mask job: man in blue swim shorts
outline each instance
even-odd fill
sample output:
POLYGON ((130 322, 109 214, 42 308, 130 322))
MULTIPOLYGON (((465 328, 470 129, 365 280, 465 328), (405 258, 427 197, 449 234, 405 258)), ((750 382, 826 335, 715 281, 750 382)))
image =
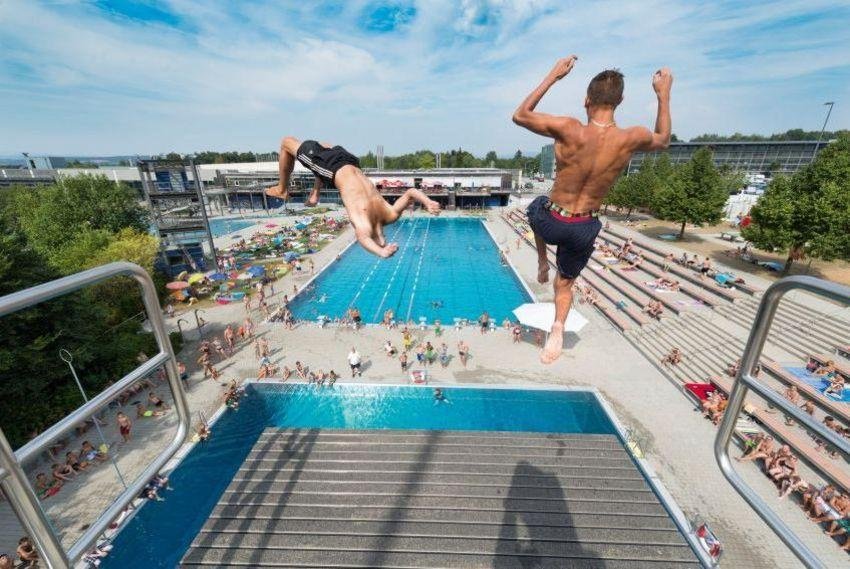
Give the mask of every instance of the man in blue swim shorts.
POLYGON ((550 278, 547 245, 555 245, 557 274, 554 283, 556 312, 554 324, 539 359, 546 364, 554 362, 562 352, 564 324, 572 301, 572 285, 592 254, 595 240, 601 228, 598 211, 602 201, 635 152, 658 150, 668 147, 671 135, 670 98, 672 75, 667 67, 657 71, 651 80, 659 102, 654 132, 644 127, 619 128, 614 121, 614 110, 622 102, 624 82, 622 74, 616 70, 606 70, 595 76, 589 84, 584 104, 587 115, 586 123, 572 117, 550 115, 534 111, 536 106, 549 89, 572 70, 578 57, 573 55, 558 61, 542 82, 520 105, 512 117, 515 123, 537 134, 553 138, 556 163, 556 175, 551 194, 536 198, 527 209, 529 224, 534 232, 538 255, 538 282, 545 283, 550 278))

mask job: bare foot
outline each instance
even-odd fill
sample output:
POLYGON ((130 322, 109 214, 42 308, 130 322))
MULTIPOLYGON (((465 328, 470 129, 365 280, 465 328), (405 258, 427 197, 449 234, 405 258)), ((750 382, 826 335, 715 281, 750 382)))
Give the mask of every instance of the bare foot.
POLYGON ((265 189, 265 193, 269 196, 279 198, 284 200, 288 198, 288 192, 284 191, 279 184, 275 186, 271 187, 265 189))
POLYGON ((390 257, 395 254, 398 249, 398 245, 395 243, 390 243, 382 248, 381 257, 386 258, 390 257))
POLYGON ((547 283, 549 280, 549 267, 548 262, 539 264, 537 281, 541 284, 547 283))
POLYGON ((320 193, 320 188, 314 188, 309 195, 305 201, 305 205, 310 206, 316 206, 319 202, 320 193))
POLYGON ((545 364, 551 364, 561 356, 563 345, 563 323, 554 323, 540 356, 540 361, 545 364))
POLYGON ((435 215, 439 215, 441 208, 439 203, 433 200, 428 200, 425 206, 427 211, 431 214, 435 215))

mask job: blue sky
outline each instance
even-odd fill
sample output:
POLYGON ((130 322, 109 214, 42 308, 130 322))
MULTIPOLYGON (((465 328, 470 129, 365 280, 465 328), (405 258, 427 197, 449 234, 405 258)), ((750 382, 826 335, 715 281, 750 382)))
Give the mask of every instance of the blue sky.
POLYGON ((573 73, 554 87, 539 106, 542 111, 583 117, 583 93, 590 78, 605 67, 619 67, 626 75, 625 100, 618 112, 619 124, 654 124, 655 100, 649 83, 653 70, 666 65, 673 69, 673 131, 686 138, 705 132, 775 132, 797 127, 819 129, 824 119, 824 101, 836 101, 830 128, 850 128, 850 3, 812 0, 706 2, 662 0, 579 2, 564 0, 317 0, 311 1, 213 0, 1 0, 0 5, 0 108, 4 109, 0 154, 122 154, 231 149, 272 151, 283 134, 334 141, 362 153, 382 143, 389 155, 422 148, 443 149, 462 147, 481 154, 493 148, 501 154, 538 149, 546 141, 511 124, 512 111, 558 58, 575 52, 580 58, 573 73))

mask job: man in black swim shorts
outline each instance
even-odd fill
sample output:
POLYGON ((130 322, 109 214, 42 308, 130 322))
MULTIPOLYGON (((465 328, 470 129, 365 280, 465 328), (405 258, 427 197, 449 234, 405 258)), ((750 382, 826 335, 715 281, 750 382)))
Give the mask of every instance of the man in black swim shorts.
POLYGON ((555 304, 555 319, 540 358, 544 364, 552 363, 562 354, 564 325, 572 302, 572 285, 592 255, 595 240, 601 228, 598 211, 602 201, 635 152, 664 149, 668 146, 671 134, 671 122, 669 105, 672 76, 667 68, 657 71, 651 80, 658 99, 658 111, 654 133, 643 127, 619 128, 614 121, 614 111, 622 100, 624 83, 622 74, 616 70, 606 70, 595 76, 589 84, 584 104, 587 114, 587 123, 572 117, 550 115, 534 111, 536 106, 549 89, 572 70, 577 60, 575 55, 558 61, 540 85, 520 105, 512 117, 515 123, 535 133, 553 138, 556 163, 556 176, 550 196, 537 197, 527 209, 528 221, 534 233, 538 256, 538 281, 543 284, 549 280, 549 253, 547 244, 556 246, 555 263, 558 273, 554 282, 555 304))
POLYGON ((320 188, 337 188, 355 231, 356 238, 366 250, 381 257, 389 257, 397 251, 399 245, 386 242, 383 232, 384 226, 395 222, 412 202, 419 202, 430 214, 439 215, 440 205, 416 188, 409 189, 391 205, 380 194, 373 183, 361 171, 358 158, 340 146, 332 146, 310 140, 302 142, 292 137, 286 137, 281 140, 279 166, 279 184, 265 190, 269 196, 287 199, 290 179, 296 159, 314 174, 316 180, 313 189, 306 202, 309 206, 318 203, 320 188))

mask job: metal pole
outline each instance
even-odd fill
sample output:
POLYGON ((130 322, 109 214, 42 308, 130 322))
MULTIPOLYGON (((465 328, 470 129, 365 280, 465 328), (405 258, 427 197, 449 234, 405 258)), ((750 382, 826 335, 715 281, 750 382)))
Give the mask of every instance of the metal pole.
POLYGON ((185 340, 184 334, 181 326, 181 322, 189 323, 187 320, 183 319, 179 319, 178 318, 177 323, 178 330, 181 336, 181 340, 185 340))
POLYGON ((194 309, 194 315, 196 320, 196 324, 200 339, 204 337, 202 329, 206 325, 206 321, 197 314, 200 312, 204 313, 205 311, 202 309, 194 309))
MULTIPOLYGON (((89 400, 83 388, 73 365, 73 356, 69 350, 63 348, 59 350, 60 359, 67 363, 74 379, 85 403, 88 403, 89 400)), ((126 489, 127 485, 115 461, 113 452, 109 454, 110 460, 122 485, 126 489)), ((95 427, 100 437, 102 443, 106 445, 106 439, 99 425, 97 417, 93 414, 92 416, 95 427)))
POLYGON ((206 235, 210 248, 211 259, 213 264, 217 266, 217 254, 214 241, 214 238, 211 231, 206 209, 204 193, 203 182, 200 175, 200 171, 194 161, 190 161, 190 165, 195 181, 195 188, 200 203, 203 220, 206 231, 206 235))
POLYGON ((815 150, 812 157, 812 162, 813 162, 818 152, 820 143, 824 133, 834 105, 834 102, 827 102, 823 105, 829 107, 822 129, 818 137, 815 150))

